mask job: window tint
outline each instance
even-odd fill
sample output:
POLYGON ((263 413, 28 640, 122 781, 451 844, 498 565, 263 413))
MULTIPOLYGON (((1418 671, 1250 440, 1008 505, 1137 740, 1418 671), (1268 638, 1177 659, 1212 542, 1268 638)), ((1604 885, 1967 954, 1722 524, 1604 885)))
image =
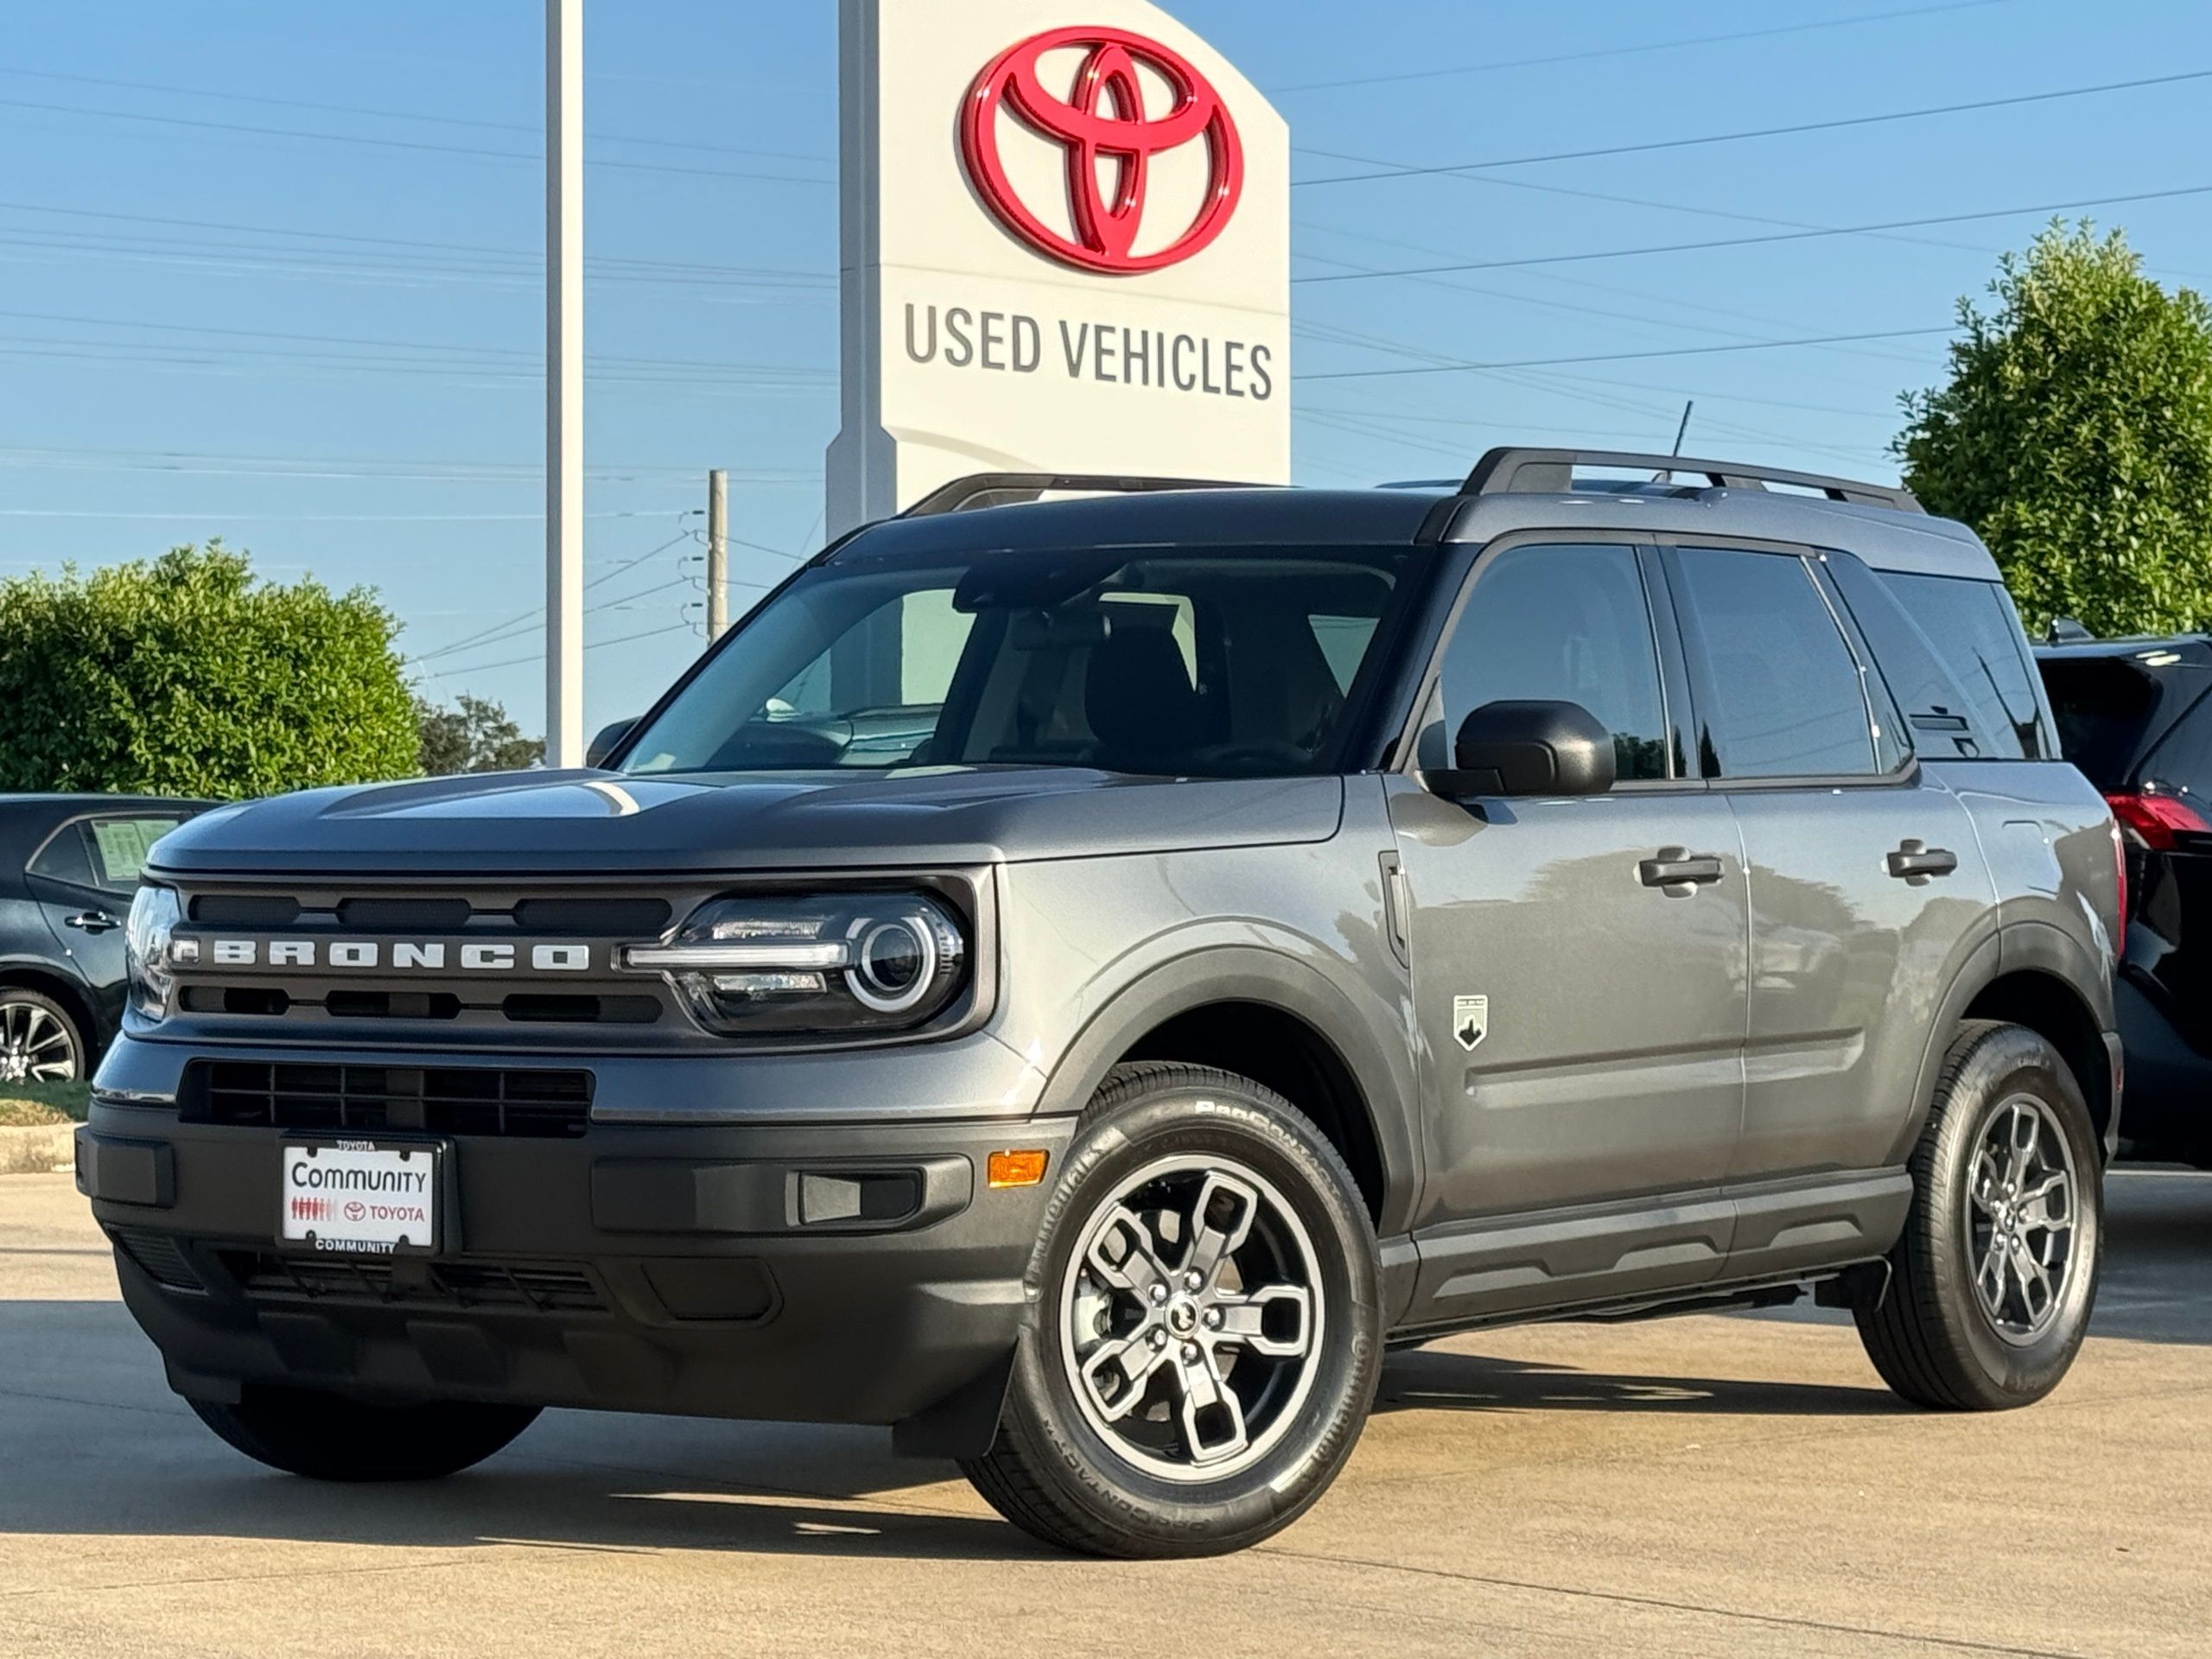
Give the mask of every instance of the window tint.
POLYGON ((1971 719, 1984 756, 2009 759, 2050 758, 2055 753, 2043 728, 2026 639, 2011 601, 1999 584, 1962 579, 1884 572, 1880 577, 1942 658, 1969 701, 1971 719))
POLYGON ((1826 563, 1910 731, 1913 748, 1924 757, 2021 758, 2017 734, 2007 729, 1993 734, 1983 728, 1981 708, 1969 696, 1933 643, 1887 588, 1861 562, 1848 554, 1834 554, 1826 563))
POLYGON ((179 815, 116 817, 79 820, 65 826, 37 855, 29 867, 35 873, 77 886, 95 887, 125 894, 137 887, 143 868, 154 842, 185 820, 179 815))
POLYGON ((1273 777, 1335 767, 1385 622, 1401 606, 1410 550, 1170 549, 979 554, 955 559, 841 558, 813 569, 753 614, 628 751, 631 772, 737 771, 961 765, 1068 766, 1162 775, 1273 777))
POLYGON ((1699 700, 1700 764, 1706 776, 1731 778, 1868 775, 1877 771, 1873 736, 1858 665, 1803 561, 1795 556, 1686 547, 1669 555, 1677 579, 1682 625, 1704 666, 1699 700))
POLYGON ((1564 700, 1583 706, 1614 735, 1618 777, 1624 781, 1668 777, 1663 701, 1648 605, 1634 550, 1622 544, 1530 545, 1509 548, 1483 566, 1444 658, 1441 690, 1449 731, 1476 708, 1500 700, 1564 700))
POLYGON ((2206 690, 2207 677, 2200 669, 2171 663, 2154 668, 2134 656, 2067 655, 2043 658, 2040 666, 2056 722, 2060 753, 2103 791, 2132 787, 2138 759, 2206 690))

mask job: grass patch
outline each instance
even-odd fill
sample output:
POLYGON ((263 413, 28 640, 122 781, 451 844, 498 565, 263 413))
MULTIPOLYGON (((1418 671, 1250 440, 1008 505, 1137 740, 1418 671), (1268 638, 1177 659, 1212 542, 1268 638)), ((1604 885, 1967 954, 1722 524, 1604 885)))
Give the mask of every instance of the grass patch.
POLYGON ((29 1127, 71 1121, 82 1122, 87 1117, 91 1091, 89 1082, 46 1083, 20 1082, 0 1084, 0 1127, 29 1127))

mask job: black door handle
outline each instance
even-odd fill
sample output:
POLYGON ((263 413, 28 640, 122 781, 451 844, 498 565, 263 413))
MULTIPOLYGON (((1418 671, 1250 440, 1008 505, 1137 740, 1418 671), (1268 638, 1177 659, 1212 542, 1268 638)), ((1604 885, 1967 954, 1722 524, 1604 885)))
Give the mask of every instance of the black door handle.
POLYGON ((1917 839, 1908 839, 1886 856, 1887 869, 1890 875, 1921 885, 1931 877, 1944 876, 1955 873, 1959 864, 1955 853, 1938 848, 1929 848, 1917 839))
POLYGON ((1662 849, 1656 856, 1642 860, 1638 867, 1639 878, 1644 886, 1662 888, 1688 886, 1700 886, 1719 882, 1724 876, 1723 861, 1717 855, 1692 854, 1679 846, 1662 849))
POLYGON ((102 933, 123 925, 118 918, 104 912, 89 910, 64 918, 66 925, 94 934, 102 933))

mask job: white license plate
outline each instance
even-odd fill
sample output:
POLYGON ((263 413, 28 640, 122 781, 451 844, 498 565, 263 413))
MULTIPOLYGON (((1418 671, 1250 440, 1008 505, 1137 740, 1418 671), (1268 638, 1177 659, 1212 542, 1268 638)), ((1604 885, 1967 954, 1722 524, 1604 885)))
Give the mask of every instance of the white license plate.
POLYGON ((310 1146, 287 1145, 282 1155, 281 1239, 334 1253, 384 1255, 402 1249, 429 1250, 436 1246, 440 1190, 439 1147, 430 1145, 393 1146, 348 1141, 310 1146))

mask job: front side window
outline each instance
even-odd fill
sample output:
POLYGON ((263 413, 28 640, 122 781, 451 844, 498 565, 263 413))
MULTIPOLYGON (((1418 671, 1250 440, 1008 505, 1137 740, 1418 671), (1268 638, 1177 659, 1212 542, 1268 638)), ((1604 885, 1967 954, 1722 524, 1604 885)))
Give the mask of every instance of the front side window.
POLYGON ((1519 544, 1493 554, 1482 567, 1445 653, 1440 690, 1450 728, 1487 702, 1510 700, 1566 701, 1583 707, 1613 735, 1619 780, 1660 779, 1669 777, 1664 701, 1649 606, 1634 550, 1624 544, 1519 544))
POLYGON ((1741 779, 1872 775, 1878 770, 1872 723, 1859 665, 1804 561, 1795 555, 1684 546, 1668 554, 1677 589, 1677 609, 1694 658, 1702 662, 1697 697, 1700 769, 1706 777, 1741 779))
POLYGON ((1083 766, 1153 775, 1266 776, 1324 772, 1338 766, 1354 708, 1376 671, 1376 645, 1404 603, 1412 550, 1230 549, 980 554, 950 563, 850 556, 812 569, 758 612, 632 744, 623 768, 640 773, 1006 765, 1083 766))

